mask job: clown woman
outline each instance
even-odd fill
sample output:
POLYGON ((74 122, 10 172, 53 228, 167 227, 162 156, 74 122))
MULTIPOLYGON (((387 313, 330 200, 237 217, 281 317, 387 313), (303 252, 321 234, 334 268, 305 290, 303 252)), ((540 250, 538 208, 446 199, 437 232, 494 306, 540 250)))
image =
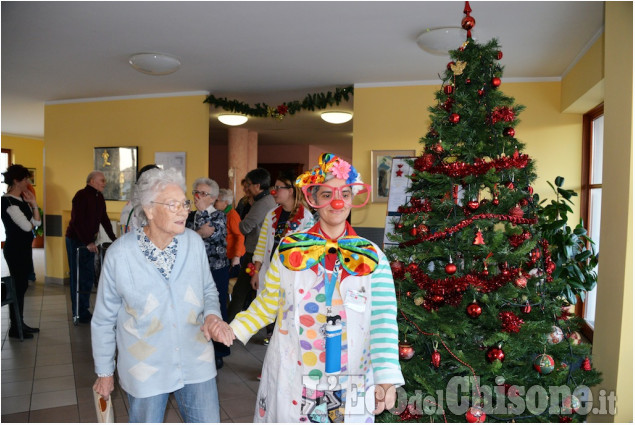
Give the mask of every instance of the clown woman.
POLYGON ((282 239, 265 277, 263 290, 246 311, 239 313, 230 325, 237 339, 245 343, 263 327, 277 319, 275 327, 264 362, 253 422, 373 422, 374 415, 393 406, 395 399, 395 387, 403 385, 404 381, 399 364, 396 297, 391 271, 384 253, 373 243, 358 236, 347 221, 351 209, 365 206, 369 198, 370 186, 362 182, 359 174, 350 163, 332 154, 321 154, 318 166, 302 174, 295 182, 296 187, 301 189, 309 206, 317 211, 320 220, 307 231, 291 234, 282 239))

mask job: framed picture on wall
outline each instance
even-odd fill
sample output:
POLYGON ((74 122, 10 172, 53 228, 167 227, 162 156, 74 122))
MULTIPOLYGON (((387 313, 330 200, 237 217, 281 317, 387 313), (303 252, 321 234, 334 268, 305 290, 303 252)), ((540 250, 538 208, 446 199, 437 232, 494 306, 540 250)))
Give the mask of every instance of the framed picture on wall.
POLYGON ((131 197, 136 179, 138 164, 138 147, 134 146, 130 147, 94 147, 94 169, 104 173, 106 180, 106 186, 103 192, 104 198, 107 200, 128 201, 131 197))
POLYGON ((390 181, 392 169, 392 160, 396 157, 411 157, 415 156, 415 150, 371 150, 371 173, 372 195, 372 202, 375 203, 388 202, 388 197, 390 186, 390 181))
POLYGON ((32 186, 36 186, 36 168, 27 168, 27 169, 29 173, 29 180, 32 186))

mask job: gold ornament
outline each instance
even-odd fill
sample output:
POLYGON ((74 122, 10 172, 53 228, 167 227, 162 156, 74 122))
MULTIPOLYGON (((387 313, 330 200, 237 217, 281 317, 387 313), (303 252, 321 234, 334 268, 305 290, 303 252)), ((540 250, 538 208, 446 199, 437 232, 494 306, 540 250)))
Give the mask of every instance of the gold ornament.
POLYGON ((453 71, 454 75, 461 75, 463 72, 467 64, 466 62, 462 61, 457 61, 456 64, 454 64, 450 66, 452 71, 453 71))
POLYGON ((414 304, 418 306, 421 306, 419 305, 423 304, 424 298, 420 296, 420 297, 415 298, 414 300, 414 304))

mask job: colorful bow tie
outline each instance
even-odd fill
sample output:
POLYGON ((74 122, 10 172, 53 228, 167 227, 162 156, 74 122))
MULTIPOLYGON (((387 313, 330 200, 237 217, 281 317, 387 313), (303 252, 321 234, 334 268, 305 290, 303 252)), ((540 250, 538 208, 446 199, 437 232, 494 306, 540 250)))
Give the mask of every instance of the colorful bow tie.
POLYGON ((279 245, 280 260, 286 268, 295 271, 300 271, 312 268, 323 261, 327 253, 337 254, 340 264, 351 276, 363 276, 373 273, 379 261, 376 249, 368 240, 355 236, 346 236, 336 240, 328 240, 318 233, 305 232, 290 235, 284 238, 279 245))

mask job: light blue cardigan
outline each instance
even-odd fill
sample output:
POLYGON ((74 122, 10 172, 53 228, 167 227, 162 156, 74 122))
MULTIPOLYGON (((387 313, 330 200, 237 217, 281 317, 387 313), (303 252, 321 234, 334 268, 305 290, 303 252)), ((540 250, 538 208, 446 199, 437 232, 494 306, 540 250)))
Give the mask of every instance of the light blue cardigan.
POLYGON ((91 325, 93 355, 96 374, 112 374, 115 369, 115 352, 118 351, 117 368, 120 384, 125 391, 136 397, 143 398, 175 391, 187 384, 204 382, 217 376, 213 344, 206 341, 200 327, 207 315, 214 314, 221 318, 218 292, 210 271, 207 257, 201 237, 187 228, 184 233, 177 236, 178 249, 175 263, 169 280, 165 279, 154 265, 149 262, 142 252, 136 239, 136 231, 126 234, 113 243, 107 251, 99 282, 97 298, 91 325))

